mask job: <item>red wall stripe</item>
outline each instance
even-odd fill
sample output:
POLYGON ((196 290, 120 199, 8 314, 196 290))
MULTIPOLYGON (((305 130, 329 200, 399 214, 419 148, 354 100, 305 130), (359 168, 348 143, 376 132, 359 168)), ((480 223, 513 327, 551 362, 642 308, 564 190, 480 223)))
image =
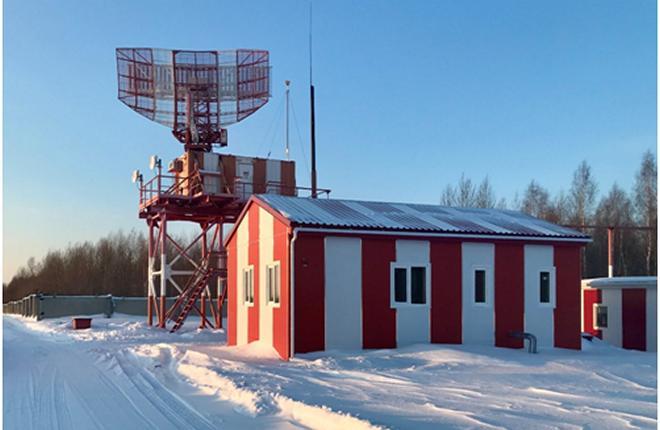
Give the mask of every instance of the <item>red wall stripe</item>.
POLYGON ((362 294, 363 348, 396 348, 396 317, 395 310, 390 307, 390 263, 396 260, 396 249, 394 240, 362 237, 362 294))
POLYGON ((524 244, 497 244, 495 248, 495 302, 494 306, 495 320, 495 346, 501 347, 518 348, 523 348, 523 340, 510 337, 510 332, 515 331, 524 332, 524 244))
POLYGON ((623 289, 622 290, 622 347, 626 349, 646 350, 646 289, 623 289))
POLYGON ((592 335, 602 339, 602 331, 595 328, 594 313, 594 304, 598 303, 602 303, 602 299, 601 290, 595 289, 590 289, 588 290, 583 290, 583 319, 584 331, 592 335))
POLYGON ((288 227, 275 218, 273 219, 274 245, 273 256, 274 260, 280 262, 280 308, 273 308, 273 346, 282 359, 288 359, 290 356, 290 336, 289 277, 289 242, 288 227))
POLYGON ((431 276, 431 339, 431 343, 443 343, 460 344, 462 340, 462 251, 460 242, 449 242, 431 241, 430 246, 431 276))
POLYGON ((556 307, 554 311, 554 342, 556 347, 575 349, 581 349, 581 315, 580 308, 581 280, 580 253, 581 247, 577 245, 555 245, 554 250, 554 264, 556 268, 556 307))
POLYGON ((227 345, 236 345, 237 341, 237 266, 236 241, 233 240, 228 243, 227 250, 227 266, 228 270, 227 283, 227 345))
POLYGON ((324 331, 324 280, 325 275, 324 266, 324 237, 300 234, 295 242, 295 262, 294 307, 294 328, 295 332, 294 341, 294 347, 295 353, 302 353, 323 350, 325 346, 324 331))
POLYGON ((259 267, 259 205, 252 205, 249 210, 248 215, 248 219, 249 223, 248 228, 249 232, 248 257, 248 264, 254 267, 253 275, 254 291, 254 306, 248 307, 248 343, 259 339, 259 311, 260 307, 259 286, 259 276, 260 272, 259 267))

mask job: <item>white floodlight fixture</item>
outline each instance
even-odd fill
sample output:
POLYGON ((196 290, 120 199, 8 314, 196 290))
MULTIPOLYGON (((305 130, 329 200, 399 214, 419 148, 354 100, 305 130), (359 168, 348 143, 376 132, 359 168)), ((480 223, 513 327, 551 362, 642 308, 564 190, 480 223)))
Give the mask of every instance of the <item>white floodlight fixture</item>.
POLYGON ((134 170, 132 173, 131 179, 133 183, 137 183, 139 181, 141 182, 143 177, 139 170, 134 170))
POLYGON ((162 160, 156 155, 152 155, 150 158, 149 165, 150 169, 153 170, 156 168, 161 168, 162 164, 162 160))

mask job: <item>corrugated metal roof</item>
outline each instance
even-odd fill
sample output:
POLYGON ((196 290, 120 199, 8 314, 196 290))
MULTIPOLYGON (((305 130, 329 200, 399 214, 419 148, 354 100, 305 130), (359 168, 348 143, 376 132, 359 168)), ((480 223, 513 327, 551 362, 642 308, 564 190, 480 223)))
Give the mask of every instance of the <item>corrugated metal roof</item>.
POLYGON ((311 227, 363 229, 433 233, 546 237, 555 239, 566 238, 589 239, 589 236, 577 231, 547 222, 517 211, 493 209, 459 208, 435 205, 377 202, 331 199, 316 199, 284 196, 272 194, 263 194, 256 197, 296 225, 311 227))
POLYGON ((599 278, 588 279, 582 280, 582 287, 601 288, 657 288, 657 276, 630 276, 628 277, 621 277, 599 278))

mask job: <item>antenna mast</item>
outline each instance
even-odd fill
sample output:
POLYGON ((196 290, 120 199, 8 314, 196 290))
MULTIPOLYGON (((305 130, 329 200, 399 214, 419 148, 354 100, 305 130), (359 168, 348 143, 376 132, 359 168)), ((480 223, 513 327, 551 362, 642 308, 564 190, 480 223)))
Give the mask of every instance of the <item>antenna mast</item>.
POLYGON ((312 198, 317 198, 317 183, 316 160, 315 120, 315 99, 312 70, 312 4, 310 0, 309 21, 309 65, 310 87, 310 118, 311 124, 310 128, 311 134, 311 190, 312 198))
POLYGON ((286 129, 285 138, 285 151, 286 159, 290 161, 289 142, 289 106, 290 80, 285 80, 286 92, 286 126, 285 131, 286 129))

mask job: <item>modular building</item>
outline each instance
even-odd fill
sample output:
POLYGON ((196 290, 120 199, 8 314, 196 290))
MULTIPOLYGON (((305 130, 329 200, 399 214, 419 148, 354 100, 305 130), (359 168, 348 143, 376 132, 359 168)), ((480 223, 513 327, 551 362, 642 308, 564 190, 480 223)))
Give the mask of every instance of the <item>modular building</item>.
POLYGON ((303 198, 264 194, 252 196, 225 241, 228 254, 228 345, 241 345, 258 340, 272 346, 284 360, 298 353, 339 349, 392 348, 415 343, 477 344, 516 348, 523 348, 523 340, 514 336, 514 332, 528 332, 536 336, 540 348, 556 347, 581 349, 580 249, 591 239, 584 234, 511 210, 454 208, 432 205, 303 198))
POLYGON ((657 351, 657 277, 642 276, 640 277, 617 277, 590 279, 582 281, 583 312, 582 316, 583 326, 583 331, 591 334, 613 345, 627 349, 634 349, 644 351, 657 351))

